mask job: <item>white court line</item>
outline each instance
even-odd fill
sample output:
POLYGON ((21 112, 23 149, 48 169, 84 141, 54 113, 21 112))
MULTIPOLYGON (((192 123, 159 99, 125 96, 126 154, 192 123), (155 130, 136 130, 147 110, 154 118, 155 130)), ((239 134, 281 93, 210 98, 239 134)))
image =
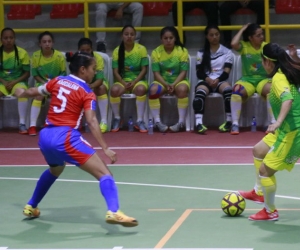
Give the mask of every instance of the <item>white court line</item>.
MULTIPOLYGON (((138 183, 122 182, 116 182, 116 184, 122 185, 141 186, 152 187, 171 188, 180 189, 199 190, 207 191, 222 192, 235 192, 236 190, 217 189, 213 188, 196 187, 182 186, 173 185, 155 184, 138 183)), ((0 177, 0 180, 12 180, 31 181, 36 181, 39 179, 37 178, 28 178, 8 177, 0 177)), ((98 181, 86 180, 80 180, 62 179, 58 179, 55 181, 67 182, 86 183, 98 183, 98 181)), ((300 200, 300 197, 284 196, 280 195, 276 195, 276 197, 286 199, 296 200, 300 200)))
MULTIPOLYGON (((211 164, 212 163, 206 164, 107 164, 108 166, 119 167, 124 167, 128 166, 133 167, 139 166, 137 167, 155 167, 159 166, 166 167, 175 167, 182 166, 186 167, 193 166, 211 166, 215 167, 224 166, 253 166, 253 162, 249 163, 231 163, 221 164, 217 163, 211 164)), ((37 164, 39 165, 0 165, 0 168, 23 167, 50 167, 47 165, 37 164)), ((74 167, 76 165, 65 165, 68 167, 72 166, 74 167)), ((300 165, 300 161, 299 163, 294 164, 296 165, 300 165)))
MULTIPOLYGON (((251 248, 159 248, 162 250, 253 250, 253 248, 249 249, 251 248)), ((67 250, 155 250, 158 248, 131 248, 115 247, 111 249, 70 249, 68 248, 67 250)), ((11 249, 7 247, 0 247, 0 250, 33 250, 31 249, 11 249)), ((65 250, 67 249, 33 249, 36 250, 65 250)))
MULTIPOLYGON (((152 147, 109 147, 110 149, 115 150, 140 150, 159 149, 251 149, 254 147, 252 146, 169 146, 163 147, 159 146, 156 146, 152 147)), ((41 150, 38 148, 10 148, 4 147, 6 148, 0 148, 0 151, 15 151, 34 150, 41 150)), ((101 147, 94 147, 94 149, 101 149, 101 147)))
MULTIPOLYGON (((107 164, 108 166, 121 167, 131 166, 148 167, 154 167, 161 166, 166 167, 185 166, 183 167, 192 166, 216 166, 214 167, 223 166, 251 166, 254 164, 252 163, 234 163, 232 164, 229 163, 225 164, 107 164)), ((45 165, 38 164, 36 165, 0 165, 0 168, 15 167, 49 167, 49 165, 43 164, 45 165)), ((72 166, 74 167, 76 165, 65 165, 68 167, 72 166)), ((300 163, 296 163, 299 164, 300 164, 300 163)))

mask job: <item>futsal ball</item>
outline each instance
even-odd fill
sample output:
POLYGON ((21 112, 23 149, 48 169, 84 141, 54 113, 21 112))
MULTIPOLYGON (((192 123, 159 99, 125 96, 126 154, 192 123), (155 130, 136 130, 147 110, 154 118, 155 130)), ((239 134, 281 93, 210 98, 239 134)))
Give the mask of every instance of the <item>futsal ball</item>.
POLYGON ((246 203, 243 197, 237 193, 233 192, 229 193, 227 193, 223 198, 221 202, 221 207, 224 213, 227 215, 232 217, 240 215, 244 211, 246 204, 246 203))

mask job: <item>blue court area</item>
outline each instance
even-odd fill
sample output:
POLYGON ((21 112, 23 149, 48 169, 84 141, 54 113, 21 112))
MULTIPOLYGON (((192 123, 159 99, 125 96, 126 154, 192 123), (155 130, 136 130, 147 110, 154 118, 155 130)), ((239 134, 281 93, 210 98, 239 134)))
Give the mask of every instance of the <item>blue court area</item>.
POLYGON ((24 219, 22 209, 30 197, 35 185, 36 180, 46 167, 37 166, 33 167, 23 166, 0 166, 0 173, 0 249, 125 249, 196 249, 202 250, 207 249, 280 250, 284 249, 293 250, 299 249, 300 241, 300 221, 299 164, 291 173, 281 172, 277 174, 278 188, 276 202, 279 212, 279 222, 250 222, 247 217, 263 207, 247 200, 246 209, 241 216, 232 218, 225 215, 220 208, 222 198, 227 192, 242 189, 247 190, 253 188, 254 180, 254 171, 251 165, 179 165, 125 166, 117 165, 111 167, 119 188, 121 208, 127 214, 137 218, 140 226, 133 228, 126 228, 105 223, 106 206, 99 190, 97 182, 87 174, 75 167, 68 167, 40 204, 41 217, 34 219, 24 219))

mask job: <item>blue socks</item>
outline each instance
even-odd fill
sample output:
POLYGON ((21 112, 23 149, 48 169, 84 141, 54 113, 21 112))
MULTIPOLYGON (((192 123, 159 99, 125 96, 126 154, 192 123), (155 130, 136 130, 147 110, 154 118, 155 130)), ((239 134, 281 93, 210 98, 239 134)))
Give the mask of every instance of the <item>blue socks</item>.
POLYGON ((36 208, 38 204, 43 198, 50 188, 57 178, 57 177, 51 174, 49 169, 48 169, 44 171, 40 177, 36 185, 36 187, 32 196, 28 203, 30 205, 34 208, 36 208))
POLYGON ((113 177, 109 175, 105 175, 100 178, 100 182, 99 184, 100 190, 105 200, 107 205, 107 209, 113 212, 117 212, 119 209, 119 203, 117 186, 116 185, 113 177))

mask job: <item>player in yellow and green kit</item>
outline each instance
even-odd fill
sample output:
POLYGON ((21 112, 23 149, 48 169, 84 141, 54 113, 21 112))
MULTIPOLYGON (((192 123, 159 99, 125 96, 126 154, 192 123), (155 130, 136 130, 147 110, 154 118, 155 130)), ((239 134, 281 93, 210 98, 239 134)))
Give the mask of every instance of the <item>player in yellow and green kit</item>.
POLYGON ((189 100, 188 97, 190 87, 190 83, 187 79, 187 73, 189 69, 189 61, 188 52, 181 42, 176 28, 172 26, 167 26, 162 29, 160 33, 162 44, 153 50, 151 57, 152 63, 152 69, 154 76, 154 81, 149 88, 149 104, 156 126, 160 132, 165 132, 169 127, 161 122, 160 115, 160 104, 159 97, 167 93, 171 95, 175 95, 178 99, 178 104, 179 122, 169 128, 173 133, 183 129, 189 100))
MULTIPOLYGON (((13 29, 6 27, 1 32, 1 42, 2 44, 0 48, 0 96, 6 96, 15 95, 16 88, 22 88, 27 89, 27 82, 30 75, 30 62, 28 53, 22 48, 16 46, 15 41, 15 33, 13 29)), ((19 134, 27 134, 28 132, 25 123, 26 114, 28 102, 28 98, 18 98, 19 125, 19 134)))
POLYGON ((262 65, 261 52, 264 45, 265 45, 263 31, 258 24, 253 23, 244 25, 233 38, 231 44, 232 48, 238 52, 241 56, 242 66, 242 77, 234 84, 231 99, 232 124, 231 133, 233 135, 239 135, 239 122, 242 106, 242 101, 246 101, 250 97, 256 92, 267 100, 268 119, 270 124, 274 123, 275 121, 269 101, 268 96, 271 84, 267 76, 267 74, 262 65), (240 41, 241 36, 243 36, 243 41, 240 41))
POLYGON ((134 127, 142 133, 148 132, 143 119, 145 110, 147 93, 148 89, 148 84, 146 80, 146 76, 148 69, 149 62, 146 48, 142 44, 135 43, 136 31, 132 25, 125 25, 122 30, 122 43, 113 51, 112 64, 115 82, 111 88, 110 95, 110 100, 114 118, 111 132, 118 132, 121 124, 120 109, 121 96, 125 93, 132 93, 136 95, 137 119, 134 127))
MULTIPOLYGON (((46 31, 39 34, 38 39, 40 50, 34 52, 31 59, 32 69, 32 74, 35 80, 35 86, 37 87, 42 85, 54 78, 61 75, 66 75, 66 64, 64 56, 60 51, 53 49, 54 41, 53 34, 48 31, 46 31)), ((40 97, 35 97, 32 103, 30 116, 30 120, 29 135, 34 136, 37 134, 36 128, 36 124, 41 108, 42 104, 43 96, 38 96, 40 97)))
POLYGON ((89 38, 81 38, 78 43, 78 50, 82 52, 85 52, 92 55, 95 58, 96 62, 96 74, 93 80, 92 81, 89 85, 91 89, 93 89, 94 92, 97 98, 97 101, 100 112, 101 120, 99 125, 102 133, 108 132, 107 118, 108 102, 108 97, 109 85, 104 75, 104 61, 100 54, 97 53, 93 51, 93 47, 92 42, 89 38))
POLYGON ((237 191, 245 198, 251 200, 257 203, 264 203, 264 208, 259 212, 249 217, 250 220, 259 221, 271 221, 278 220, 279 216, 275 205, 276 179, 274 174, 278 171, 285 170, 291 171, 297 161, 300 157, 300 95, 299 91, 300 87, 300 63, 293 61, 283 49, 276 44, 271 43, 264 46, 262 53, 262 62, 263 66, 272 79, 272 83, 270 93, 270 102, 276 121, 274 124, 269 125, 266 136, 261 141, 255 145, 253 150, 254 164, 256 171, 256 183, 254 189, 250 191, 237 191))

